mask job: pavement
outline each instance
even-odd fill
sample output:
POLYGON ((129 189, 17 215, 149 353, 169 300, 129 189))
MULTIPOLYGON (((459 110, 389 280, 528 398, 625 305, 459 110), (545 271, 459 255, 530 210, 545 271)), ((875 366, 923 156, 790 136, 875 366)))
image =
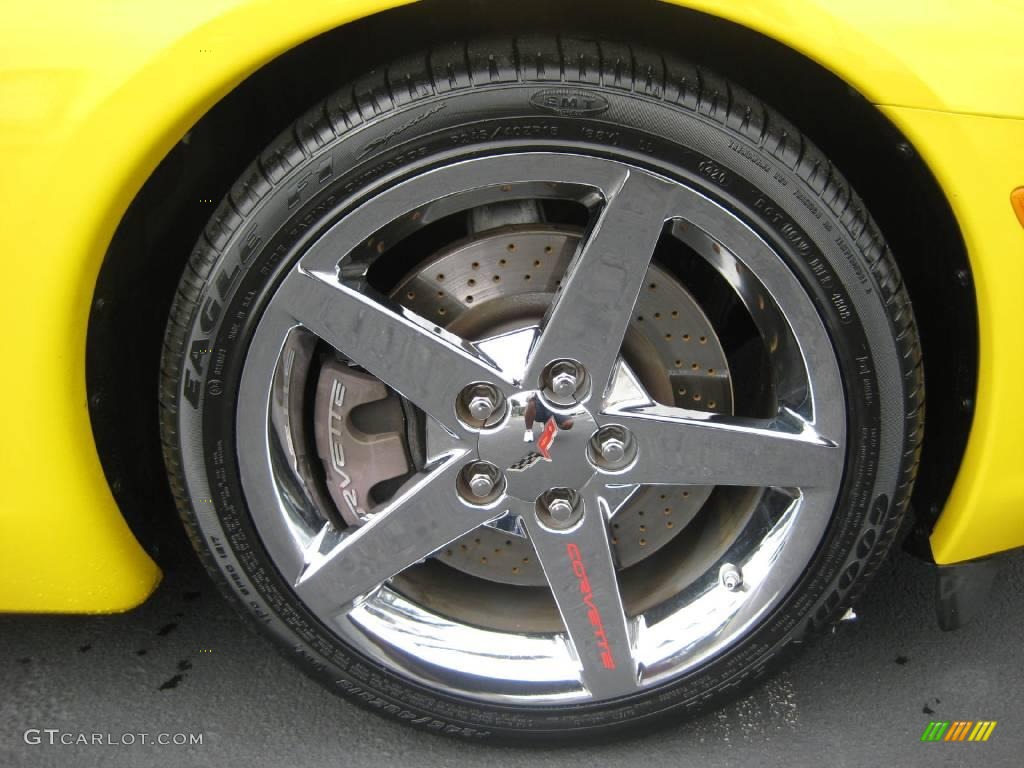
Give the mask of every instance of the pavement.
POLYGON ((159 591, 137 610, 114 616, 0 616, 0 767, 237 766, 365 766, 539 768, 584 764, 599 766, 870 766, 1019 766, 1024 764, 1024 641, 1024 552, 1007 558, 986 617, 953 633, 940 632, 934 620, 932 571, 901 551, 889 560, 857 608, 858 619, 810 646, 791 667, 750 695, 708 715, 641 738, 597 746, 553 749, 490 747, 450 740, 386 721, 332 695, 295 670, 224 601, 190 552, 172 557, 159 591), (997 720, 988 743, 920 742, 929 720, 997 720), (201 734, 201 744, 152 744, 163 733, 168 741, 201 734), (59 743, 81 738, 114 743, 59 743))

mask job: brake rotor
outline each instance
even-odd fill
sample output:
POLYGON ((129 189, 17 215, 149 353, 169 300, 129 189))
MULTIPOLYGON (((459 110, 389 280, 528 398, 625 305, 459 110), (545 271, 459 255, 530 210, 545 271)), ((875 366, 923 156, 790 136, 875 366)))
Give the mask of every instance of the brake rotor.
MULTIPOLYGON (((392 298, 409 310, 462 337, 477 340, 540 322, 578 247, 581 231, 529 223, 492 230, 440 252, 408 275, 392 290, 392 298)), ((623 344, 623 356, 653 398, 662 403, 705 412, 732 413, 732 387, 726 357, 711 324, 691 294, 667 271, 652 263, 635 308, 634 317, 623 344)), ((704 486, 662 486, 642 488, 612 517, 610 538, 620 569, 635 564, 662 548, 694 518, 713 488, 704 486)), ((465 573, 488 580, 523 586, 539 586, 547 584, 530 542, 515 532, 485 526, 458 540, 438 554, 442 562, 465 573)), ((329 463, 338 451, 350 457, 365 452, 366 434, 362 434, 363 445, 348 446, 352 430, 337 430, 338 421, 317 425, 318 448, 330 478, 342 482, 329 463), (334 428, 338 433, 336 447, 320 437, 334 428)), ((383 442, 385 461, 358 466, 358 460, 350 460, 351 471, 360 474, 360 487, 370 487, 398 471, 398 450, 392 441, 383 442)), ((337 407, 320 402, 337 392, 339 376, 345 376, 344 366, 323 369, 318 387, 316 413, 340 415, 337 407)), ((331 495, 349 523, 354 517, 342 489, 331 495)), ((384 396, 374 389, 372 397, 384 396)))

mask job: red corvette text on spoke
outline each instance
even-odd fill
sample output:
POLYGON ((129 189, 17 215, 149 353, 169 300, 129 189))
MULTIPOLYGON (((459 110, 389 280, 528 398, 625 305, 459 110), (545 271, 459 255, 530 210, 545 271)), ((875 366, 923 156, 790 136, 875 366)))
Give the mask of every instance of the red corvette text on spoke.
POLYGON ((584 604, 587 608, 589 620, 594 629, 594 633, 601 656, 602 665, 608 669, 615 669, 616 667, 612 651, 608 641, 600 612, 594 603, 592 590, 582 558, 581 552, 576 544, 568 543, 566 550, 575 575, 578 581, 584 604))

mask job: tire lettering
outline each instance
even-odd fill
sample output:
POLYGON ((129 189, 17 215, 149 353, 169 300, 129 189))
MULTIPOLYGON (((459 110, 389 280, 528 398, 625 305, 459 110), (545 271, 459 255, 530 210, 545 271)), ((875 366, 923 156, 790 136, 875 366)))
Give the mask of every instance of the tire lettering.
POLYGON ((203 333, 209 334, 215 326, 219 318, 221 311, 221 304, 214 298, 208 297, 200 314, 200 327, 203 333))

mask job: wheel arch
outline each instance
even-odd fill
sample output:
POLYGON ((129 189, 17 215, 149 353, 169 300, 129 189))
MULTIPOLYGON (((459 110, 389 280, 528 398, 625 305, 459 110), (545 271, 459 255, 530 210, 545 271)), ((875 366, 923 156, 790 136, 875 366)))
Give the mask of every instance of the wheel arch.
POLYGON ((371 14, 301 41, 282 54, 287 42, 234 78, 242 81, 181 108, 177 123, 165 131, 144 159, 137 192, 117 224, 96 281, 88 324, 86 383, 93 434, 108 482, 127 522, 148 551, 163 559, 159 545, 180 533, 164 480, 157 428, 155 393, 160 343, 174 287, 204 223, 242 170, 299 112, 334 87, 373 66, 450 37, 563 28, 570 23, 582 33, 616 37, 673 50, 740 83, 780 110, 833 159, 865 200, 896 253, 918 315, 929 383, 929 422, 915 504, 922 533, 928 534, 948 495, 966 445, 977 372, 977 312, 965 244, 943 190, 911 143, 867 98, 825 67, 785 44, 734 21, 653 0, 639 0, 623 15, 621 5, 575 0, 557 5, 530 0, 519 5, 515 17, 463 0, 431 0, 385 11, 394 1, 360 3, 371 14), (118 376, 117 357, 127 345, 136 350, 139 372, 129 380, 118 376), (939 320, 952 305, 963 320, 954 339, 939 320), (929 360, 934 364, 941 375, 928 376, 929 360), (241 120, 247 125, 243 136, 236 128, 241 120))

